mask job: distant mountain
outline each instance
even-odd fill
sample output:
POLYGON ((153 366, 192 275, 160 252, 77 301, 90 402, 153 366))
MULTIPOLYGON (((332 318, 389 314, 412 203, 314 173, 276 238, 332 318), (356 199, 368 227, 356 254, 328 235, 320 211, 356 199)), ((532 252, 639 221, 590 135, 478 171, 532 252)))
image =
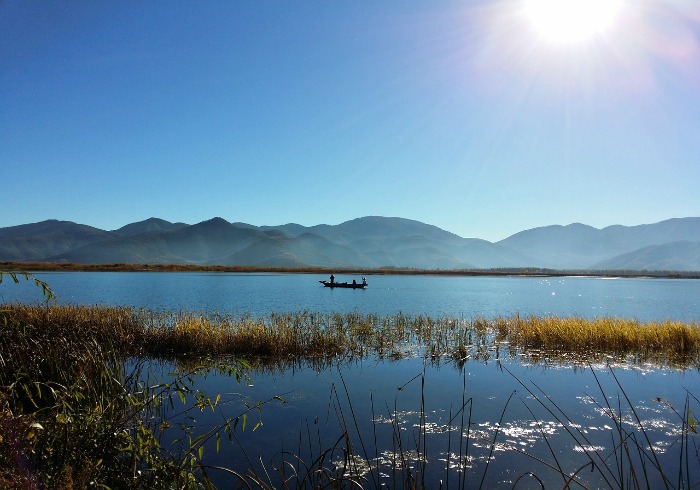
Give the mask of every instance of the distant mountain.
POLYGON ((325 253, 308 241, 287 235, 272 233, 261 237, 256 242, 237 252, 210 262, 211 264, 232 265, 245 265, 263 267, 291 267, 324 266, 338 267, 351 265, 340 258, 335 258, 325 253))
POLYGON ((319 225, 308 227, 292 223, 276 226, 259 226, 243 223, 231 223, 221 218, 215 218, 191 225, 152 218, 111 231, 107 231, 67 221, 52 220, 0 229, 0 261, 65 261, 90 264, 121 263, 235 265, 269 267, 359 267, 368 268, 395 267, 429 269, 502 268, 535 267, 558 269, 693 270, 699 270, 700 218, 671 219, 660 223, 628 227, 616 225, 600 229, 578 223, 565 226, 556 225, 526 230, 495 243, 475 238, 464 238, 434 226, 408 219, 371 216, 351 220, 337 225, 319 225))
POLYGON ((517 233, 497 243, 510 249, 527 255, 531 259, 530 266, 560 268, 572 268, 600 260, 605 256, 599 249, 598 239, 600 230, 580 223, 576 223, 565 226, 556 225, 532 229, 517 233))
POLYGON ((114 233, 124 236, 131 236, 140 234, 157 232, 162 231, 174 231, 188 226, 190 226, 184 223, 173 223, 157 218, 148 218, 150 219, 126 225, 114 231, 114 233))
POLYGON ((679 241, 658 245, 653 245, 620 255, 592 265, 591 269, 610 270, 636 270, 659 271, 700 271, 700 242, 679 241))
POLYGON ((169 231, 159 231, 133 235, 119 236, 110 240, 94 242, 58 255, 48 257, 48 261, 65 261, 83 263, 108 263, 121 262, 125 263, 186 264, 198 264, 217 263, 218 259, 247 247, 259 240, 265 233, 255 229, 237 227, 220 218, 215 218, 200 223, 169 231))
MULTIPOLYGON (((577 223, 566 226, 557 225, 537 228, 520 232, 496 243, 512 250, 516 250, 532 259, 531 266, 560 269, 595 268, 607 260, 645 247, 680 241, 700 242, 700 217, 670 219, 654 224, 648 224, 628 227, 616 225, 600 229, 577 223)), ((679 257, 679 264, 682 264, 683 257, 679 257)))
POLYGON ((10 227, 0 228, 0 260, 13 261, 24 261, 43 260, 51 256, 69 251, 86 244, 114 237, 113 233, 88 226, 74 223, 69 221, 48 220, 42 222, 10 227))

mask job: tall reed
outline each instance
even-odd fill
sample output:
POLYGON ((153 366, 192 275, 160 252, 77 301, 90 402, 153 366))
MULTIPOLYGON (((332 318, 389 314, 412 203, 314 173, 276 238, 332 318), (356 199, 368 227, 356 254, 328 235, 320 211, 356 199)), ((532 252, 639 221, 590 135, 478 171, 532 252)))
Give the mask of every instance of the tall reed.
POLYGON ((525 318, 517 315, 505 322, 505 335, 512 344, 522 349, 546 349, 553 352, 570 352, 583 354, 598 353, 623 354, 633 354, 643 359, 664 358, 674 362, 697 362, 700 349, 700 326, 695 323, 686 323, 678 321, 640 322, 634 319, 625 319, 604 317, 591 320, 579 317, 532 317, 525 318))
MULTIPOLYGON (((11 356, 13 342, 33 343, 37 346, 34 357, 41 364, 42 352, 66 343, 89 341, 133 355, 147 355, 156 357, 237 355, 252 358, 264 357, 274 362, 284 361, 352 358, 370 355, 391 358, 417 355, 438 359, 446 355, 458 361, 470 358, 488 358, 506 352, 511 355, 575 358, 583 362, 608 356, 629 357, 640 362, 670 363, 680 366, 700 366, 700 326, 695 322, 664 321, 656 322, 640 322, 635 319, 521 316, 465 319, 450 317, 433 318, 421 315, 409 316, 401 314, 384 316, 357 313, 329 314, 306 311, 273 314, 259 318, 188 312, 170 312, 158 313, 121 307, 97 306, 44 306, 14 304, 1 306, 5 318, 27 326, 19 338, 18 331, 9 332, 0 355, 0 367, 4 357, 11 356)), ((62 348, 69 353, 71 348, 64 344, 62 348)))

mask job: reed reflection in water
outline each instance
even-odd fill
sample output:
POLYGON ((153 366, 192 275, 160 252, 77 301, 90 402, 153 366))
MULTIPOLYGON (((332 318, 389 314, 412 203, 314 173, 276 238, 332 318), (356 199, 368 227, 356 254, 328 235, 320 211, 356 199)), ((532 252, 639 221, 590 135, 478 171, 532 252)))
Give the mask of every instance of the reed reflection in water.
MULTIPOLYGON (((271 369, 251 372, 254 384, 234 393, 227 378, 215 375, 202 381, 207 391, 228 393, 228 415, 279 395, 286 401, 264 404, 253 420, 262 423, 255 431, 242 431, 217 453, 212 447, 206 452, 209 463, 261 475, 283 472, 300 480, 315 472, 321 459, 327 472, 359 480, 367 489, 385 485, 403 487, 422 482, 430 489, 449 484, 455 488, 512 487, 519 478, 538 478, 548 487, 563 487, 570 477, 587 486, 625 487, 635 471, 654 489, 666 479, 700 482, 700 470, 696 460, 698 439, 689 426, 686 407, 698 411, 698 403, 685 389, 698 385, 698 371, 680 371, 648 365, 602 364, 521 363, 517 359, 468 361, 460 367, 453 360, 434 361, 418 358, 393 361, 370 358, 320 369, 304 366, 282 370, 271 369), (679 466, 684 450, 691 459, 689 466, 679 466), (657 463, 661 470, 651 471, 657 463)), ((205 426, 217 424, 217 414, 203 414, 198 423, 205 426)), ((231 484, 230 475, 223 473, 216 477, 222 485, 231 484)))

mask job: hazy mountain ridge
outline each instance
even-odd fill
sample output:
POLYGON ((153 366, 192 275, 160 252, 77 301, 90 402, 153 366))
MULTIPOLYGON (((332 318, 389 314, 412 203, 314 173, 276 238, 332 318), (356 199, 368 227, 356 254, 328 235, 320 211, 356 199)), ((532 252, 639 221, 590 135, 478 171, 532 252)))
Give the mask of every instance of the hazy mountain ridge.
POLYGON ((0 228, 0 261, 64 261, 90 264, 119 263, 235 265, 270 267, 394 267, 440 269, 539 267, 557 269, 700 270, 700 218, 676 218, 656 223, 628 227, 619 225, 598 229, 584 224, 554 225, 525 230, 495 243, 476 238, 463 238, 434 226, 408 219, 371 216, 352 220, 336 225, 318 225, 307 227, 292 223, 276 226, 257 226, 244 223, 231 223, 219 217, 191 225, 152 218, 108 231, 67 221, 49 220, 38 223, 0 228))
POLYGON ((651 245, 635 251, 621 255, 593 265, 593 269, 624 270, 657 270, 661 271, 672 270, 700 271, 700 242, 679 241, 658 245, 651 245))
MULTIPOLYGON (((693 262, 684 263, 684 256, 679 256, 674 269, 665 269, 651 256, 641 250, 647 247, 681 241, 700 242, 700 217, 675 218, 655 223, 626 227, 618 224, 600 229, 578 223, 565 226, 557 225, 536 228, 517 233, 497 243, 514 250, 525 251, 534 261, 531 266, 561 269, 582 268, 596 268, 607 263, 613 264, 618 256, 628 256, 624 261, 638 264, 637 270, 698 270, 692 268, 693 262), (638 253, 646 255, 649 261, 637 260, 630 262, 630 257, 638 253)), ((605 269, 619 269, 611 266, 605 269)))

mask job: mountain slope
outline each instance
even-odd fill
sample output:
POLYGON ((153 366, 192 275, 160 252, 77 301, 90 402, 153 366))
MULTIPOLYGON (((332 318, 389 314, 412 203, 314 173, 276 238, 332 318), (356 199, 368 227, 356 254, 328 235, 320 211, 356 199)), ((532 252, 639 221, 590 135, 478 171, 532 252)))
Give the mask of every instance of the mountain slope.
POLYGON ((700 270, 697 258, 697 245, 700 241, 700 218, 683 218, 630 227, 616 225, 600 229, 578 223, 565 226, 555 225, 522 231, 496 243, 474 238, 463 238, 434 226, 408 219, 369 216, 334 225, 319 225, 308 227, 292 223, 278 226, 256 226, 244 223, 231 223, 221 218, 215 218, 191 225, 150 218, 109 232, 71 222, 52 220, 0 229, 0 260, 26 261, 39 260, 90 263, 214 264, 275 267, 396 267, 432 269, 499 268, 537 267, 559 269, 603 269, 700 270))
POLYGON ((655 245, 680 241, 700 242, 700 218, 696 217, 687 217, 685 218, 675 218, 652 224, 646 224, 628 227, 617 225, 606 227, 601 230, 608 238, 611 242, 616 243, 625 248, 637 244, 638 246, 655 245))
POLYGON ((620 255, 592 265, 591 269, 608 270, 643 270, 656 271, 660 270, 691 271, 700 271, 700 242, 678 241, 659 245, 653 245, 620 255))
POLYGON ((520 232, 496 243, 527 255, 534 261, 528 266, 554 268, 573 268, 603 259, 609 256, 599 230, 590 226, 577 223, 564 226, 556 225, 537 228, 520 232))
POLYGON ((267 235, 260 238, 253 244, 224 258, 217 260, 215 264, 232 265, 241 265, 277 267, 333 266, 337 267, 351 265, 327 255, 307 241, 285 235, 267 235))
POLYGON ((86 245, 62 254, 49 257, 50 261, 69 261, 83 263, 110 263, 114 262, 135 263, 152 263, 197 264, 214 263, 219 259, 249 246, 265 234, 255 229, 237 227, 220 218, 215 218, 197 224, 170 231, 162 231, 126 236, 119 236, 108 241, 86 245))
POLYGON ((108 239, 115 235, 110 232, 68 221, 49 220, 41 222, 4 228, 0 228, 0 260, 23 261, 40 260, 50 256, 68 251, 84 245, 108 239))
POLYGON ((599 229, 578 223, 565 226, 557 225, 524 230, 496 243, 532 258, 531 266, 563 269, 594 267, 599 263, 617 256, 649 246, 679 241, 700 241, 700 218, 678 218, 663 221, 658 223, 628 227, 617 225, 599 229))
POLYGON ((152 217, 146 220, 126 225, 112 232, 122 236, 130 236, 147 233, 151 233, 163 231, 174 231, 190 226, 184 223, 173 223, 157 218, 152 217))

